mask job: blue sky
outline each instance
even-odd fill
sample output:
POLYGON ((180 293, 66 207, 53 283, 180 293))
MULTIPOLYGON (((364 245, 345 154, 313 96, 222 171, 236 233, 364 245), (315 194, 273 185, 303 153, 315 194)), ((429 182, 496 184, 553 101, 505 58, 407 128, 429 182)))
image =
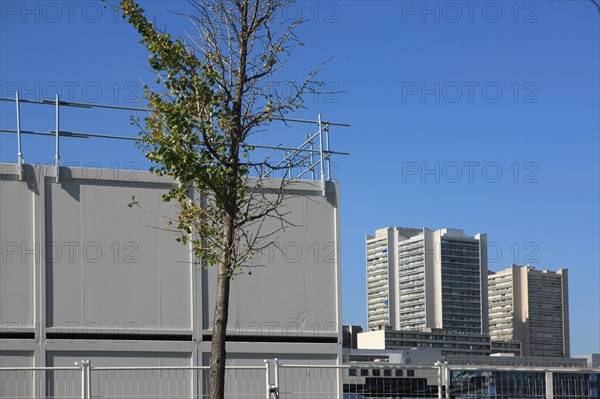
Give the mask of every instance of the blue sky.
MULTIPOLYGON (((306 108, 293 116, 314 119, 320 111, 326 120, 349 123, 353 127, 332 129, 333 149, 350 152, 352 156, 335 158, 335 176, 342 184, 342 224, 343 318, 346 324, 366 324, 364 235, 386 226, 461 228, 470 234, 487 233, 491 243, 489 269, 502 270, 514 262, 552 270, 565 267, 570 270, 571 354, 600 352, 599 150, 599 14, 590 1, 499 2, 343 1, 303 1, 285 11, 290 18, 300 14, 308 20, 297 32, 306 45, 296 51, 287 73, 300 77, 321 61, 334 57, 320 78, 341 94, 306 98, 306 108)), ((146 68, 148 56, 131 27, 97 2, 27 1, 2 1, 0 17, 0 77, 2 97, 12 97, 17 87, 26 99, 52 98, 58 90, 63 100, 130 105, 142 94, 140 79, 152 79, 146 68)), ((69 164, 148 168, 147 162, 131 144, 98 140, 62 140, 62 163, 69 164)), ((128 112, 70 109, 63 111, 61 129, 134 136, 128 112)), ((174 34, 188 26, 183 19, 165 10, 183 11, 185 2, 146 2, 143 6, 174 34)), ((26 136, 23 143, 26 162, 49 164, 54 157, 53 139, 26 136)), ((53 130, 53 107, 23 105, 23 130, 53 130)), ((305 130, 282 128, 283 134, 265 136, 261 141, 279 144, 301 143, 305 130)), ((16 161, 16 139, 0 134, 0 161, 16 161)), ((14 104, 0 103, 0 127, 14 129, 14 104)))

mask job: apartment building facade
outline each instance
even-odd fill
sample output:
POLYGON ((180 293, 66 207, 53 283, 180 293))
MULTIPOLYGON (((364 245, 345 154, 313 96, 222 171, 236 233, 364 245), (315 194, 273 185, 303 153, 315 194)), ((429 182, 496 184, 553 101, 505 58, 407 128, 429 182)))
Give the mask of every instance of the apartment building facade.
POLYGON ((488 277, 489 295, 489 332, 493 340, 519 340, 522 344, 522 356, 569 356, 568 269, 560 269, 555 272, 544 270, 538 270, 529 266, 512 265, 510 268, 496 273, 490 273, 488 277))
POLYGON ((378 229, 374 236, 366 236, 366 249, 368 324, 368 331, 385 329, 388 325, 392 330, 411 330, 440 329, 468 333, 487 333, 487 235, 469 236, 459 229, 443 229, 437 230, 394 227, 378 229))

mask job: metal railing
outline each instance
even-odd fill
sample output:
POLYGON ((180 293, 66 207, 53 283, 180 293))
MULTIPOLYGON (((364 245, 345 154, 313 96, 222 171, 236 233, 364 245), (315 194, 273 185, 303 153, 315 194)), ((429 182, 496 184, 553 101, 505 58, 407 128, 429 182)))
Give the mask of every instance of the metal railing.
MULTIPOLYGON (((226 371, 225 398, 230 399, 344 399, 383 398, 451 398, 521 399, 525 398, 548 399, 585 399, 600 398, 600 369, 586 368, 559 368, 452 365, 441 361, 433 365, 414 364, 358 363, 335 365, 282 364, 276 359, 264 361, 264 366, 227 366, 226 371)), ((88 361, 80 361, 73 367, 0 367, 0 398, 7 399, 27 398, 84 399, 106 398, 115 399, 177 398, 196 399, 209 398, 210 372, 208 366, 95 367, 88 361)))
MULTIPOLYGON (((61 101, 58 95, 52 100, 35 101, 20 98, 19 92, 15 92, 15 98, 0 98, 0 102, 16 102, 16 129, 0 128, 0 133, 9 133, 17 135, 17 160, 19 181, 24 179, 24 159, 22 145, 22 135, 52 136, 55 140, 55 153, 54 158, 55 178, 56 183, 60 183, 60 167, 61 157, 60 146, 61 138, 70 138, 85 139, 94 138, 133 141, 139 141, 141 137, 133 137, 110 134, 104 134, 66 131, 61 128, 60 110, 65 107, 70 107, 82 109, 92 109, 96 108, 147 113, 148 109, 140 107, 128 107, 113 105, 97 104, 61 101), (21 120, 21 104, 50 105, 55 107, 55 129, 48 131, 37 131, 23 130, 21 120)), ((349 124, 326 121, 322 119, 322 115, 318 114, 317 120, 282 118, 273 117, 272 120, 288 123, 300 123, 312 125, 316 125, 317 129, 316 133, 308 133, 305 141, 297 147, 293 147, 252 144, 247 143, 248 147, 269 150, 283 155, 282 159, 275 162, 273 168, 260 173, 262 177, 273 177, 274 172, 283 171, 282 177, 290 179, 299 179, 306 175, 310 175, 312 180, 320 180, 321 184, 322 195, 325 196, 325 188, 326 182, 332 180, 331 161, 331 155, 349 155, 349 153, 334 151, 330 149, 330 126, 350 127, 349 124)))

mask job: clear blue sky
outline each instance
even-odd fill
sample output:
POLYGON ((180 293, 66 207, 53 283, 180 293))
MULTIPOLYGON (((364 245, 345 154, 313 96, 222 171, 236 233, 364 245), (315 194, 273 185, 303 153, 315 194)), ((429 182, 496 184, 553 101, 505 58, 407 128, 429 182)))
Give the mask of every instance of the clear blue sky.
MULTIPOLYGON (((343 319, 346 324, 366 324, 364 235, 386 226, 462 228, 469 234, 486 233, 491 244, 489 269, 502 270, 514 262, 554 270, 563 267, 570 269, 571 354, 600 352, 599 193, 599 13, 590 1, 519 2, 305 1, 287 10, 289 18, 300 13, 308 19, 298 33, 306 45, 297 51, 288 72, 299 77, 318 62, 334 57, 320 78, 342 94, 307 98, 306 107, 294 116, 314 119, 320 111, 327 120, 351 123, 353 128, 332 130, 332 147, 353 155, 336 159, 335 171, 342 188, 343 319)), ((140 77, 149 81, 146 50, 137 43, 137 32, 96 2, 1 1, 0 6, 0 65, 1 97, 12 97, 17 86, 25 99, 53 98, 58 89, 63 100, 130 105, 141 95, 140 77)), ((63 140, 62 164, 92 165, 148 168, 145 159, 128 143, 93 140, 63 140)), ((62 112, 63 130, 134 135, 127 112, 71 110, 62 112)), ((186 21, 164 10, 183 11, 185 2, 146 2, 144 7, 174 34, 182 31, 186 21)), ((52 139, 26 137, 23 151, 27 162, 49 164, 55 156, 52 139)), ((23 130, 53 130, 53 108, 23 105, 23 130)), ((0 161, 16 161, 16 138, 0 135, 0 161)), ((271 144, 298 144, 306 131, 282 128, 283 134, 270 139, 271 144)), ((0 103, 1 128, 15 128, 13 103, 0 103)))

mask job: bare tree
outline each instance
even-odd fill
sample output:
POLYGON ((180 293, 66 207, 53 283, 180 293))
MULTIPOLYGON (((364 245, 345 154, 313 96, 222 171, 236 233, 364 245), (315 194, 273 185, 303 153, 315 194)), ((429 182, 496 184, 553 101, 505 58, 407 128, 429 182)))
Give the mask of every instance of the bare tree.
POLYGON ((170 221, 171 226, 181 232, 177 240, 190 244, 196 256, 206 264, 218 267, 211 351, 211 374, 210 395, 212 399, 223 398, 226 354, 225 348, 230 282, 234 275, 240 271, 251 256, 273 242, 273 235, 286 226, 284 202, 286 179, 278 180, 278 185, 266 184, 262 178, 278 168, 268 157, 256 160, 247 138, 259 131, 275 117, 282 117, 302 106, 302 95, 319 92, 320 83, 313 78, 324 67, 322 63, 301 81, 285 81, 285 92, 280 92, 282 71, 295 46, 301 45, 294 33, 301 20, 287 21, 280 15, 291 2, 287 0, 229 0, 191 1, 192 13, 181 14, 191 22, 194 31, 176 39, 159 29, 145 15, 145 11, 131 0, 124 0, 119 3, 124 18, 136 28, 150 53, 150 66, 156 74, 160 90, 145 86, 149 112, 140 138, 146 157, 153 162, 152 172, 170 176, 181 183, 162 198, 166 201, 177 201, 180 209, 176 220, 170 221), (265 231, 265 221, 271 218, 279 221, 278 227, 265 231), (190 199, 189 192, 198 192, 202 200, 190 199))

